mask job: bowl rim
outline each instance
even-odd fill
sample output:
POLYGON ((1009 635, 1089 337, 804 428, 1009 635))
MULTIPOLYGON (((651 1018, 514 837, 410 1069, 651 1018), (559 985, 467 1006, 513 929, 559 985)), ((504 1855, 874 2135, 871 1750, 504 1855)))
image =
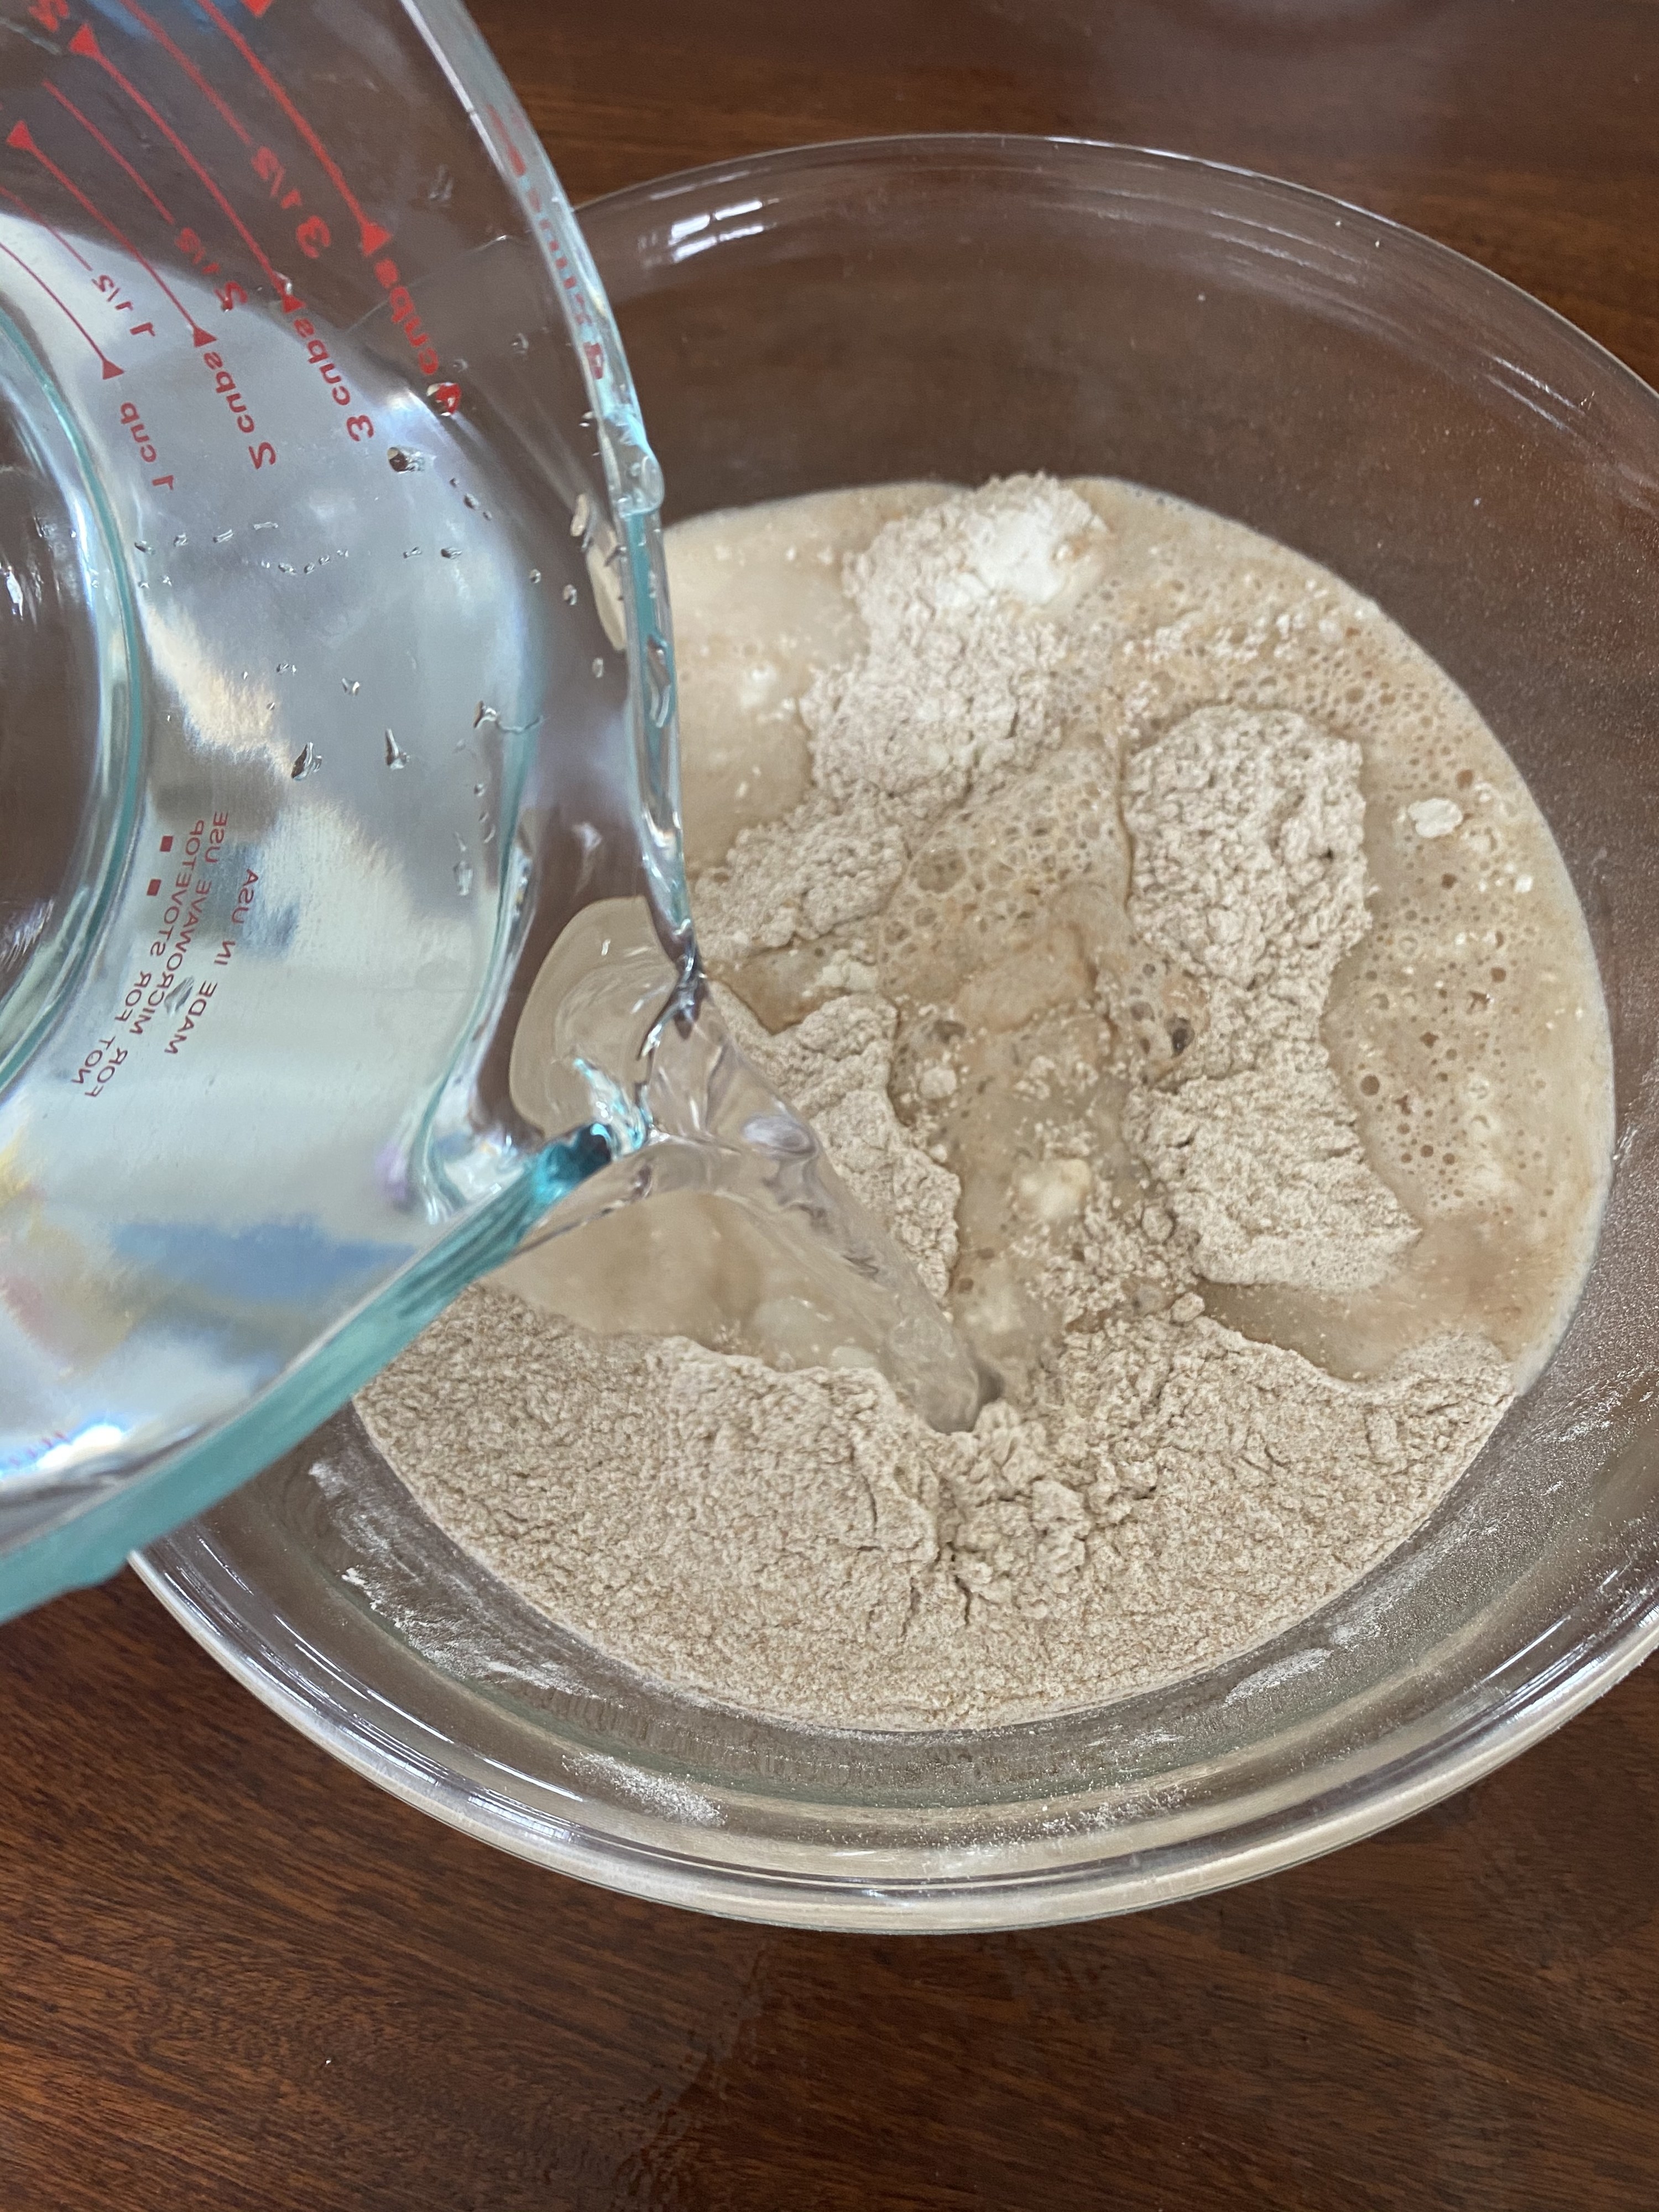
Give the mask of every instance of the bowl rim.
POLYGON ((1213 1893, 1291 1869, 1384 1831, 1455 1795, 1544 1740, 1635 1669, 1659 1644, 1659 1597, 1629 1632, 1539 1695, 1520 1699, 1494 1723, 1466 1729, 1466 1747, 1437 1762, 1431 1746, 1393 1781, 1383 1768, 1334 1794, 1338 1802, 1297 1826, 1253 1840, 1247 1828, 1232 1843, 1171 1867, 1153 1863, 1127 1874, 1097 1864, 1069 1865, 1052 1874, 920 1875, 909 1881, 860 1881, 848 1875, 783 1875, 726 1859, 641 1846, 572 1820, 534 1829, 499 1816, 477 1793, 441 1782, 427 1769, 342 1729, 229 1636, 191 1595, 185 1577, 165 1558, 185 1530, 131 1556, 129 1564, 175 1620, 232 1676, 281 1719, 365 1780, 460 1832, 548 1869, 646 1901, 757 1923, 838 1932, 941 1934, 990 1933, 1110 1917, 1213 1893))
POLYGON ((1170 169, 1231 178, 1249 185, 1264 185, 1313 206, 1334 208, 1438 258, 1459 264, 1482 285, 1495 289, 1554 325, 1559 334, 1595 356, 1599 366, 1659 402, 1659 389, 1559 308, 1461 249, 1358 202, 1270 172, 1170 148, 1082 134, 953 131, 860 135, 801 142, 677 169, 573 204, 578 220, 669 198, 679 191, 740 179, 762 169, 770 175, 819 165, 825 155, 853 161, 915 155, 920 164, 952 150, 964 157, 1000 150, 1012 155, 1043 148, 1136 157, 1170 169))
MULTIPOLYGON (((627 1895, 754 1923, 831 1929, 952 1933, 1033 1927, 1115 1915, 1206 1894, 1300 1864, 1404 1820, 1468 1787, 1540 1741, 1611 1688, 1659 1646, 1659 1589, 1644 1589, 1610 1628, 1584 1637, 1478 1714, 1453 1720, 1391 1762, 1305 1792, 1290 1814, 1208 1833, 1197 1846, 1155 1846, 1127 1862, 1068 1863, 1052 1870, 928 1873, 872 1884, 851 1874, 781 1872, 708 1853, 705 1842, 730 1831, 681 1828, 705 1848, 679 1850, 638 1842, 572 1817, 529 1823, 505 1817, 488 1795, 447 1774, 342 1725, 338 1715, 280 1675, 258 1646, 240 1643, 201 1595, 197 1564, 216 1556, 200 1523, 186 1524, 129 1561, 170 1614, 245 1687, 310 1741, 408 1805, 514 1856, 627 1895)), ((1506 299, 1659 408, 1659 394, 1600 342, 1514 282, 1456 249, 1352 201, 1255 169, 1171 149, 1068 133, 944 132, 875 135, 808 142, 665 173, 581 203, 578 216, 636 214, 699 189, 829 166, 913 162, 918 171, 953 164, 1014 173, 1041 154, 1139 159, 1152 168, 1227 179, 1359 220, 1416 252, 1457 267, 1458 281, 1506 299)))

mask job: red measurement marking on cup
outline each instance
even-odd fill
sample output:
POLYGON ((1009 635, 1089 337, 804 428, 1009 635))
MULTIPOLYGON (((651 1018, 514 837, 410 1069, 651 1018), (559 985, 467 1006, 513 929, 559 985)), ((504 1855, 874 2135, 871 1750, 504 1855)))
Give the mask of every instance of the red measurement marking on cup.
POLYGON ((0 185, 0 197, 10 201, 18 206, 31 222, 46 232, 91 274, 93 265, 70 240, 48 222, 21 196, 0 185))
POLYGON ((88 1050, 74 1078, 74 1083, 85 1097, 99 1097, 129 1056, 128 1048, 116 1046, 114 1032, 99 1041, 88 1050))
MULTIPOLYGON (((157 847, 161 856, 175 855, 161 874, 145 879, 144 897, 165 900, 164 908, 149 918, 155 935, 143 951, 105 1035, 92 1042, 71 1082, 84 1097, 101 1097, 122 1069, 137 1060, 140 1043, 155 1028, 152 1041, 166 1033, 156 1019, 172 997, 175 1026, 162 1048, 165 1056, 176 1056, 210 1009, 219 985, 183 974, 193 946, 198 959, 210 951, 204 933, 205 913, 220 885, 218 870, 228 848, 230 813, 222 811, 198 819, 190 830, 161 836, 157 847), (177 996, 182 985, 188 994, 179 1011, 177 996)), ((258 876, 246 870, 243 887, 231 890, 232 871, 227 872, 222 896, 234 898, 233 927, 246 921, 258 876)), ((234 940, 222 940, 213 964, 227 966, 234 940)))
POLYGON ((253 145, 252 135, 219 93, 148 13, 133 0, 118 0, 124 11, 149 34, 217 112, 246 147, 253 145))
MULTIPOLYGON (((303 193, 288 183, 287 167, 270 147, 260 145, 254 153, 250 166, 268 188, 268 198, 276 202, 283 212, 291 212, 303 206, 303 193)), ((314 213, 306 216, 295 228, 295 239, 308 258, 315 260, 332 243, 330 228, 321 216, 314 213)))
MULTIPOLYGON (((132 439, 140 459, 149 466, 155 467, 159 457, 158 450, 136 404, 127 400, 120 408, 120 420, 132 439)), ((152 485, 161 479, 152 478, 152 485)))
POLYGON ((137 168, 54 83, 46 81, 43 88, 88 133, 102 149, 116 162, 171 227, 174 220, 171 211, 137 168))
POLYGON ((348 185, 343 175, 316 132, 279 82, 211 0, 199 0, 204 13, 232 45, 276 102, 319 163, 359 228, 361 251, 367 258, 392 243, 392 232, 368 217, 348 185))
MULTIPOLYGON (((258 872, 245 866, 243 884, 237 894, 229 924, 233 930, 241 930, 253 914, 259 878, 258 872)), ((230 964, 240 939, 236 936, 221 939, 221 950, 214 956, 213 965, 222 968, 230 964)))
POLYGON ((193 343, 198 349, 213 343, 212 334, 200 328, 192 313, 130 239, 38 146, 27 125, 21 120, 8 134, 6 143, 32 155, 52 176, 143 267, 191 327, 193 343))
MULTIPOLYGON (((70 40, 70 52, 82 58, 94 60, 163 135, 210 193, 279 293, 289 289, 287 280, 275 267, 237 214, 218 185, 186 144, 149 101, 104 53, 91 29, 82 25, 70 40)), ((197 344, 211 342, 198 336, 197 344)))
POLYGON ((9 247, 0 243, 0 250, 34 280, 86 339, 102 363, 102 375, 105 380, 118 377, 125 372, 107 356, 91 333, 60 296, 33 267, 9 247))
MULTIPOLYGON (((254 171, 269 186, 269 197, 274 199, 281 193, 287 173, 284 166, 269 147, 260 145, 252 158, 251 165, 254 171)), ((301 204, 301 196, 297 191, 290 189, 280 202, 285 210, 301 204)))
MULTIPOLYGON (((508 165, 552 258, 556 277, 567 295, 567 308, 579 328, 598 330, 586 288, 556 224, 544 210, 541 192, 528 181, 528 165, 496 107, 487 103, 483 112, 505 151, 508 165)), ((605 349, 596 334, 580 342, 580 352, 595 382, 604 380, 608 367, 605 349)), ((453 390, 453 386, 441 388, 447 393, 453 390)))
POLYGON ((494 105, 487 105, 485 111, 507 149, 509 162, 515 178, 520 179, 526 176, 527 166, 494 105))
MULTIPOLYGON (((103 51, 94 33, 83 24, 69 41, 71 52, 95 62, 174 149, 212 197, 270 281, 296 335, 306 343, 308 356, 330 382, 333 399, 349 409, 351 398, 325 356, 325 347, 289 278, 275 267, 216 183, 186 144, 103 51)), ((303 117, 251 51, 245 57, 293 119, 343 192, 369 249, 390 241, 390 233, 368 222, 303 117)), ((135 0, 118 0, 125 13, 151 33, 228 121, 245 144, 254 145, 253 136, 135 0)), ((302 195, 289 182, 285 167, 270 148, 257 145, 250 164, 279 207, 290 212, 302 206, 302 195)), ((392 315, 416 348, 422 370, 429 376, 437 375, 441 363, 406 299, 398 313, 399 295, 394 291, 392 315)), ((294 236, 302 252, 314 260, 331 242, 327 224, 313 213, 297 224, 294 236)), ((454 413, 460 404, 459 387, 453 383, 428 386, 428 398, 440 413, 454 413)), ((180 231, 177 243, 211 275, 218 273, 194 230, 180 231)), ((355 443, 374 434, 370 418, 359 413, 345 423, 355 443)), ((221 307, 226 313, 247 293, 232 279, 220 293, 221 307)), ((396 267, 382 258, 375 270, 386 287, 397 287, 396 267)), ((234 36, 216 11, 210 9, 228 36, 234 36)))
POLYGON ((208 1013, 219 987, 215 981, 201 981, 186 1003, 178 1027, 164 1048, 167 1055, 176 1055, 183 1049, 188 1038, 208 1013))
POLYGON ((179 230, 176 242, 180 251, 189 257, 195 269, 210 276, 220 274, 220 264, 215 260, 195 231, 186 225, 179 230))
MULTIPOLYGON (((95 60, 168 139, 210 194, 280 293, 288 282, 274 267, 215 180, 187 146, 102 51, 94 33, 84 25, 70 40, 70 52, 95 60)), ((245 143, 253 145, 252 136, 190 63, 130 0, 121 0, 130 13, 152 28, 192 82, 218 108, 245 143)), ((328 227, 314 214, 299 223, 294 234, 304 254, 314 260, 331 242, 328 227)), ((254 152, 252 165, 263 181, 272 182, 270 197, 276 198, 283 172, 276 155, 262 145, 254 152)), ((285 212, 301 205, 301 194, 291 189, 279 202, 285 212)))
MULTIPOLYGON (((136 312, 135 303, 131 299, 121 297, 122 288, 116 279, 106 272, 98 274, 94 278, 96 288, 106 298, 117 313, 131 315, 136 312)), ((145 335, 155 337, 156 333, 154 321, 148 319, 141 322, 131 323, 128 327, 128 336, 145 335)))

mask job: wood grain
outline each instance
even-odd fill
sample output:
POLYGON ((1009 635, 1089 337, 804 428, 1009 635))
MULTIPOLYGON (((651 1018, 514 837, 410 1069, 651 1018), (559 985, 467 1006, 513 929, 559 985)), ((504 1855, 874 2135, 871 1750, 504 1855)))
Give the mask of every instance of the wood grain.
POLYGON ((830 1937, 736 1926, 623 1901, 499 1856, 378 1794, 281 1726, 217 1670, 127 1577, 9 1626, 0 1644, 9 1783, 0 1820, 0 2198, 9 2212, 305 2207, 305 2212, 1033 2212, 1094 2205, 1146 2212, 1652 2212, 1659 2135, 1652 2092, 1659 1964, 1659 1670, 1644 1671, 1566 1730, 1469 1794, 1382 1838, 1274 1881, 1154 1915, 1037 1934, 957 1939, 830 1937))
MULTIPOLYGON (((1140 2212, 1644 2212, 1659 2202, 1659 1673, 1646 1669, 1526 1759, 1391 1835, 1273 1881, 1149 1917, 1035 1935, 890 1942, 761 1931, 630 1904, 519 1865, 419 1818, 334 1765, 234 1687, 125 1577, 0 1631, 0 2207, 6 2212, 981 2212, 1101 2206, 1140 2212)), ((477 12, 575 196, 791 140, 906 130, 1050 131, 1138 140, 1243 163, 1329 189, 1428 230, 1548 299, 1648 376, 1659 375, 1659 7, 1643 0, 847 0, 825 9, 758 0, 639 0, 605 10, 566 0, 484 0, 477 12)))

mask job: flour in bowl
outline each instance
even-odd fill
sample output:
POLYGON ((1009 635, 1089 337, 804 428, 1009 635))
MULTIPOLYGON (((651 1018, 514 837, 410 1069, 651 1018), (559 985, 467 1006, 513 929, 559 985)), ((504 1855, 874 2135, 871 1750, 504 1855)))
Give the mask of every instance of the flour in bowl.
POLYGON ((1462 693, 1380 611, 1304 558, 1204 511, 1118 483, 1021 478, 967 493, 912 485, 830 494, 680 526, 668 538, 684 678, 687 848, 704 958, 738 1042, 819 1130, 842 1177, 905 1248, 1001 1388, 969 1435, 928 1430, 863 1361, 786 1369, 742 1354, 768 1275, 752 1231, 718 1197, 678 1193, 555 1239, 468 1292, 360 1397, 370 1432, 428 1512, 532 1601, 610 1652, 688 1692, 815 1723, 908 1729, 988 1725, 1111 1699, 1243 1651, 1314 1610, 1409 1536, 1466 1467, 1558 1336, 1589 1262, 1610 1157, 1610 1053, 1592 952, 1564 866, 1520 776, 1462 693))

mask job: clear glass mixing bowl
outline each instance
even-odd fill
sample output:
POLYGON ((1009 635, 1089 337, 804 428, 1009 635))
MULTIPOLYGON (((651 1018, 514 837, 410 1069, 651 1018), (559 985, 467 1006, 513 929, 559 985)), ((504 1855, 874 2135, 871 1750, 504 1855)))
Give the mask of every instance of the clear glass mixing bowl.
POLYGON ((739 1916, 823 1926, 947 1929, 1034 1923, 1145 1906, 1264 1874, 1400 1820, 1518 1753, 1619 1678, 1659 1637, 1659 1379, 1651 1260, 1659 1204, 1659 398, 1583 336, 1498 279, 1423 239, 1297 188, 1159 155, 1066 141, 938 137, 802 149, 659 180, 590 207, 584 222, 620 320, 676 515, 860 481, 1042 470, 1123 475, 1200 501, 1291 544, 1373 595, 1463 684, 1526 774, 1564 849, 1593 930, 1612 1017, 1620 1111, 1616 1174, 1598 1259, 1575 1322, 1550 1366, 1419 1536, 1352 1590, 1266 1647, 1172 1686, 1050 1722, 976 1734, 901 1735, 814 1731, 719 1711, 636 1678, 538 1618, 423 1518, 346 1413, 229 1500, 147 1553, 140 1570, 173 1613, 258 1695, 359 1771, 441 1818, 532 1859, 641 1895, 739 1916))

